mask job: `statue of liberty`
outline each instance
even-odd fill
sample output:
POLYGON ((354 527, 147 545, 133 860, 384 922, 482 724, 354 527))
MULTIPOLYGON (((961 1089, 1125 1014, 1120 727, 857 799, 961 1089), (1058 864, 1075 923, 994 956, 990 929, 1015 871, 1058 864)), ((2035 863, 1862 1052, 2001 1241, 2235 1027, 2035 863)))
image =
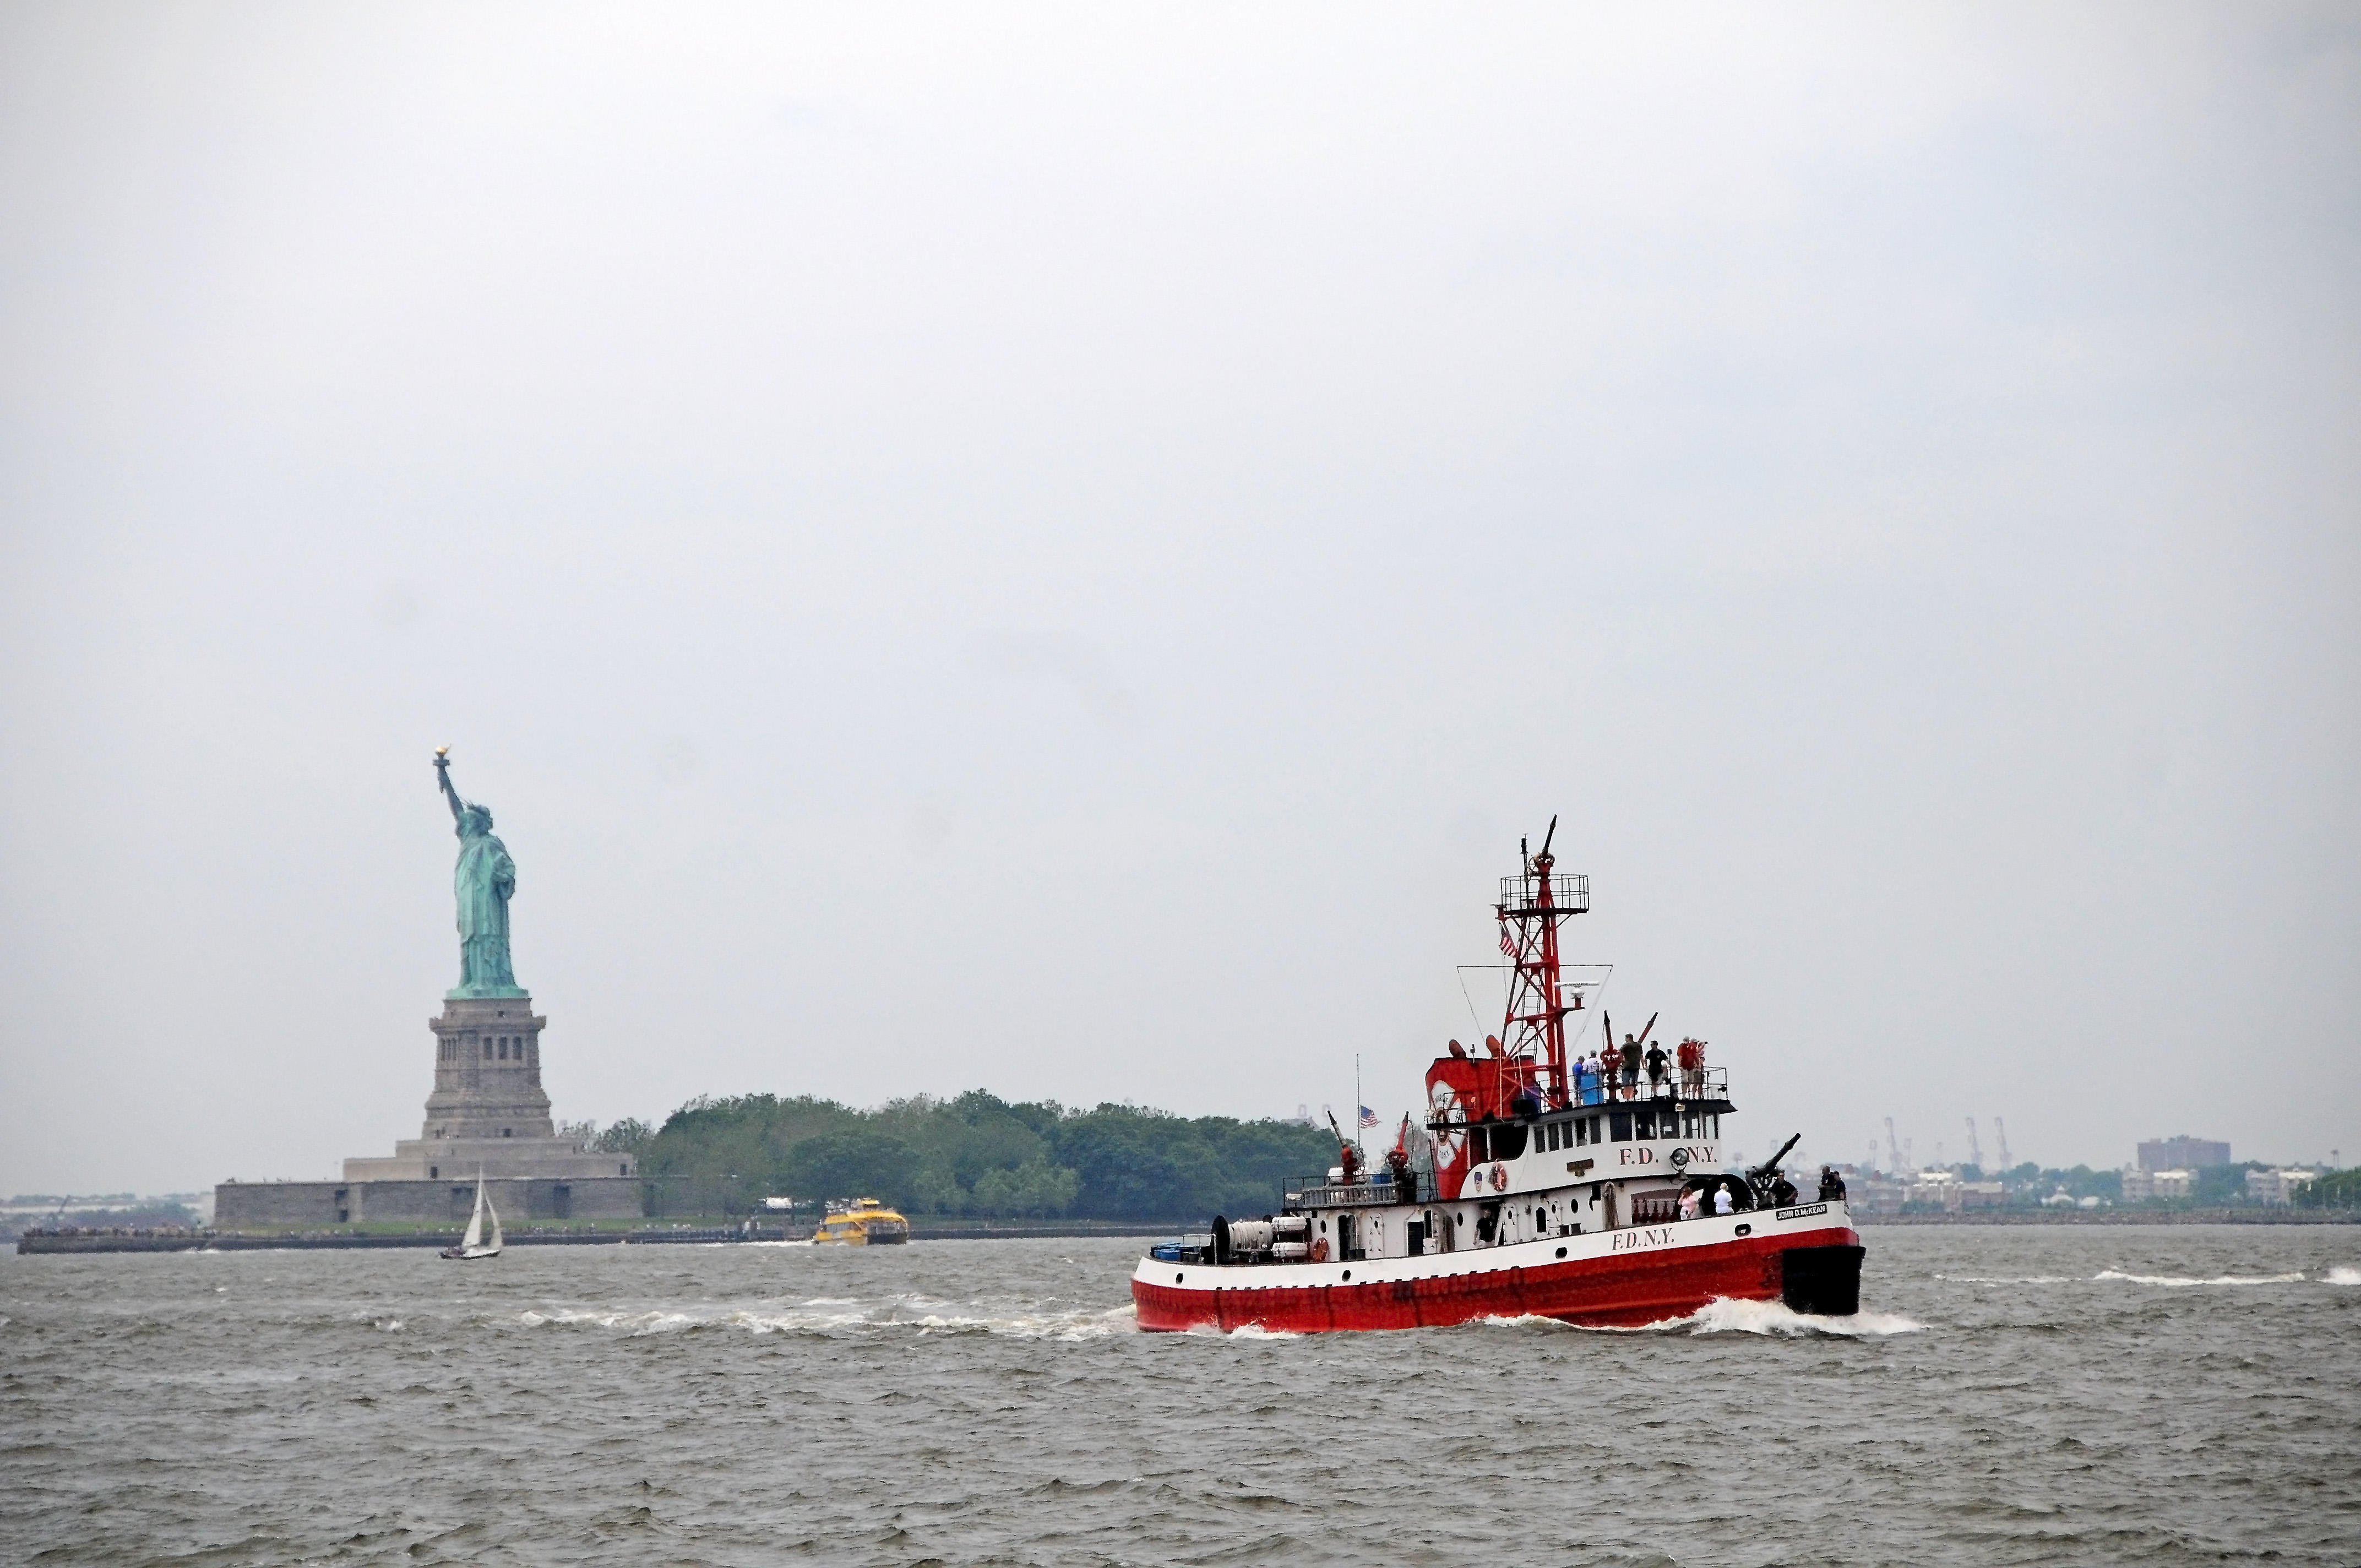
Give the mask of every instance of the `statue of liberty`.
POLYGON ((508 905, 515 887, 515 865, 501 840, 492 833, 493 818, 488 806, 463 801, 450 784, 446 746, 438 750, 434 761, 440 786, 453 814, 460 847, 455 876, 458 931, 461 938, 462 972, 459 985, 446 994, 451 998, 523 997, 528 994, 515 981, 511 966, 508 905))

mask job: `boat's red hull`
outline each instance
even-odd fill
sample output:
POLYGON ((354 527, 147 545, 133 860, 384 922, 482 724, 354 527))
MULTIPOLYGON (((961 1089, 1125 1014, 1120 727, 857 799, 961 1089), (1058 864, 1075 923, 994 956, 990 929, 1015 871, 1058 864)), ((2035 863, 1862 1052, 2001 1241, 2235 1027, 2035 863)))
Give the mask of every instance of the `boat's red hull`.
MULTIPOLYGON (((1805 1235, 1749 1237, 1694 1246, 1369 1282, 1260 1288, 1246 1282, 1262 1270, 1248 1268, 1190 1271, 1216 1281, 1211 1288, 1173 1287, 1134 1277, 1132 1287, 1140 1328, 1166 1332, 1204 1327, 1301 1332, 1446 1326, 1490 1317, 1540 1316, 1592 1326, 1637 1326, 1692 1315, 1716 1299, 1777 1300, 1794 1294, 1784 1254, 1822 1247, 1859 1248, 1858 1234, 1849 1228, 1828 1228, 1805 1235)), ((1452 1263, 1473 1264, 1481 1255, 1460 1255, 1452 1263)), ((1857 1293, 1858 1250, 1850 1256, 1857 1293)))

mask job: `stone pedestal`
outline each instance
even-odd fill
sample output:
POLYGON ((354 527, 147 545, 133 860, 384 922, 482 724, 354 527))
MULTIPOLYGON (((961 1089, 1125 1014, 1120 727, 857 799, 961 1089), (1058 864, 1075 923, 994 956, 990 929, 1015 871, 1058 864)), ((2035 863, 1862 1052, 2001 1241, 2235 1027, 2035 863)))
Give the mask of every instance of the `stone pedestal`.
POLYGON ((346 1183, 471 1179, 478 1173, 500 1179, 630 1178, 636 1174, 630 1156, 587 1153, 557 1136, 541 1080, 541 1036, 548 1020, 533 1014, 530 996, 521 992, 513 997, 452 997, 430 1025, 436 1041, 435 1076, 420 1139, 399 1142, 392 1158, 349 1158, 343 1166, 346 1183))

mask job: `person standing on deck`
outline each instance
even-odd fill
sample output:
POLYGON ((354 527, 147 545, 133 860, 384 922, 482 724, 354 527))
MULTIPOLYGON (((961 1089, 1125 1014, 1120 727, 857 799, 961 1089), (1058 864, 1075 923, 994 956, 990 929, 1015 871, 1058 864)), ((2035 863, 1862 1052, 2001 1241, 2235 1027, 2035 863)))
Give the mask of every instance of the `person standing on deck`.
POLYGON ((1644 1058, 1652 1098, 1661 1098, 1664 1092, 1668 1058, 1659 1043, 1650 1047, 1644 1058))
POLYGON ((1642 1048, 1631 1035, 1628 1033, 1620 1052, 1622 1090, 1621 1097, 1627 1101, 1636 1097, 1636 1087, 1641 1069, 1642 1053, 1642 1048))

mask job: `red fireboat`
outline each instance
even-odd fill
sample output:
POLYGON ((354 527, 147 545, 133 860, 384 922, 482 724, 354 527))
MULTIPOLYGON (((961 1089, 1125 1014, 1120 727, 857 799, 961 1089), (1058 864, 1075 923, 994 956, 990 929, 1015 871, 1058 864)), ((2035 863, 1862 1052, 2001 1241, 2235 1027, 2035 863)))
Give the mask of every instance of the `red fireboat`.
POLYGON ((1647 1045, 1653 1025, 1619 1047, 1603 1023, 1607 1044, 1594 1059, 1567 1064, 1567 1025, 1594 982, 1567 980, 1558 958, 1559 927, 1589 908, 1587 877, 1554 871, 1554 818, 1539 853, 1521 850, 1521 872, 1502 879, 1496 911, 1510 986, 1502 1030, 1474 1055, 1455 1040, 1427 1070, 1427 1142, 1414 1151, 1408 1119, 1382 1169, 1365 1169, 1357 1146, 1339 1132, 1340 1163, 1323 1177, 1290 1182, 1279 1212, 1256 1219, 1214 1218, 1209 1234, 1152 1247, 1131 1279, 1139 1327, 1156 1331, 1257 1328, 1271 1332, 1400 1329, 1533 1315, 1591 1326, 1638 1326, 1688 1317, 1718 1299, 1777 1301, 1798 1312, 1832 1316, 1857 1313, 1862 1254, 1839 1181, 1830 1170, 1806 1201, 1779 1168, 1795 1137, 1767 1162, 1745 1170, 1725 1168, 1726 1069, 1704 1066, 1705 1043, 1685 1039, 1675 1056, 1647 1045))

